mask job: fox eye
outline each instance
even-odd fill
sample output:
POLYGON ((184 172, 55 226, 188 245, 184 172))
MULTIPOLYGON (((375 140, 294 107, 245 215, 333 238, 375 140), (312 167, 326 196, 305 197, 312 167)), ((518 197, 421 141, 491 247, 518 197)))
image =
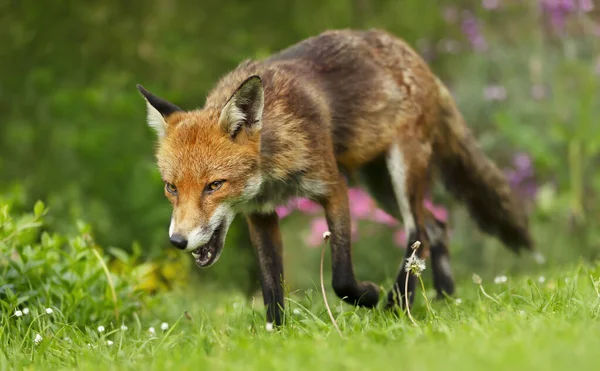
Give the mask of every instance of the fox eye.
POLYGON ((171 183, 166 183, 165 185, 165 189, 171 194, 176 195, 177 193, 177 189, 175 185, 171 183))
POLYGON ((222 180, 217 180, 219 181, 215 181, 208 184, 206 188, 206 191, 210 193, 216 191, 221 188, 222 184, 226 181, 222 180))

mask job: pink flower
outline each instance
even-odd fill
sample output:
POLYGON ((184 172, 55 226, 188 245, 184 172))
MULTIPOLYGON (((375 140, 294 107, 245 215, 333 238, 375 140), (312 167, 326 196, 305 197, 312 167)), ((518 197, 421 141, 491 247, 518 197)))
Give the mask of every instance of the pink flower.
POLYGON ((308 235, 307 244, 311 247, 315 247, 320 246, 323 242, 323 233, 329 230, 327 222, 325 217, 316 217, 311 222, 311 231, 309 237, 308 235))
POLYGON ((282 219, 289 215, 292 211, 292 210, 290 207, 286 206, 279 206, 275 208, 275 210, 278 215, 280 219, 282 219))
POLYGON ((305 198, 300 198, 296 199, 296 208, 300 211, 304 213, 313 214, 317 213, 321 210, 321 206, 317 203, 309 199, 305 198))
POLYGON ((406 242, 407 244, 406 238, 406 234, 404 230, 403 229, 399 229, 394 233, 393 238, 394 243, 399 247, 404 248, 406 248, 406 242))
POLYGON ((371 220, 377 223, 383 224, 390 227, 394 227, 398 225, 399 224, 397 220, 395 218, 388 214, 384 211, 378 208, 377 207, 374 211, 371 220))
MULTIPOLYGON (((311 247, 316 247, 320 246, 324 243, 323 238, 323 233, 330 230, 325 217, 315 217, 311 222, 311 229, 310 234, 307 238, 307 244, 311 247)), ((351 220, 351 240, 355 240, 357 236, 358 229, 356 220, 351 220)))
POLYGON ((353 218, 366 219, 369 217, 375 205, 374 202, 366 192, 361 189, 357 188, 352 188, 348 190, 348 193, 350 213, 353 218))
POLYGON ((448 218, 448 212, 446 208, 439 206, 434 205, 431 200, 427 199, 424 202, 424 206, 433 214, 435 218, 445 223, 447 222, 448 218))

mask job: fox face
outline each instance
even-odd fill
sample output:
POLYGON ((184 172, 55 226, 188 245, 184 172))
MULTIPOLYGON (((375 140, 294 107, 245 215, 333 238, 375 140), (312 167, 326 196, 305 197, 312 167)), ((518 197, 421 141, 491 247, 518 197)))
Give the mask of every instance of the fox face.
POLYGON ((228 229, 236 214, 236 207, 252 199, 260 191, 262 180, 260 169, 260 133, 264 96, 262 83, 259 77, 253 76, 246 80, 233 94, 220 110, 208 109, 186 111, 152 94, 138 85, 139 90, 147 101, 148 123, 158 134, 157 162, 160 173, 165 185, 165 195, 174 207, 168 236, 175 247, 192 253, 198 267, 207 267, 215 263, 220 256, 228 229))

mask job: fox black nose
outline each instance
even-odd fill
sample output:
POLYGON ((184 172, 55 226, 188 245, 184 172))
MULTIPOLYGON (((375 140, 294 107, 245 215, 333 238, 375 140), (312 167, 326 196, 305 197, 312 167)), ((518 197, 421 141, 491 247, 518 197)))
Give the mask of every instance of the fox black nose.
POLYGON ((182 250, 184 250, 187 246, 188 241, 182 235, 178 234, 173 234, 170 238, 170 243, 171 241, 172 245, 182 250))

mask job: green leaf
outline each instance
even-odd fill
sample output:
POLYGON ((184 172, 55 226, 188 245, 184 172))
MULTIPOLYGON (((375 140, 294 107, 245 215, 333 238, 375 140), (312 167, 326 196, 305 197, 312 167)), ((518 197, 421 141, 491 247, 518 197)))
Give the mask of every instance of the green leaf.
POLYGON ((45 210, 45 206, 43 202, 40 200, 39 200, 35 203, 34 208, 34 213, 36 217, 40 217, 44 214, 45 210))

